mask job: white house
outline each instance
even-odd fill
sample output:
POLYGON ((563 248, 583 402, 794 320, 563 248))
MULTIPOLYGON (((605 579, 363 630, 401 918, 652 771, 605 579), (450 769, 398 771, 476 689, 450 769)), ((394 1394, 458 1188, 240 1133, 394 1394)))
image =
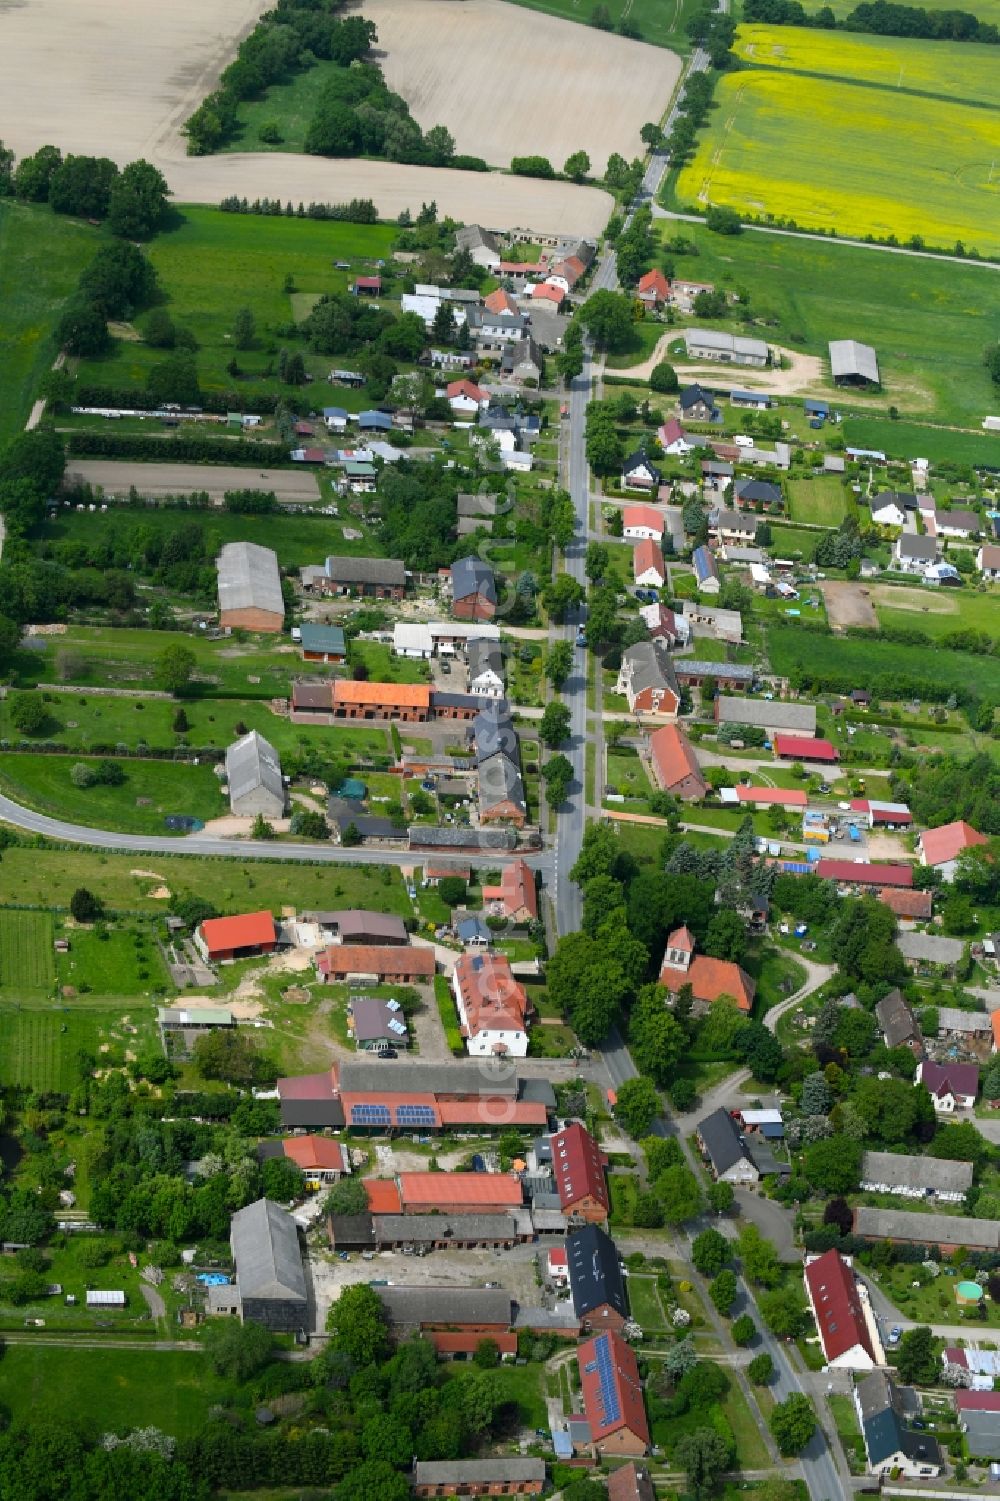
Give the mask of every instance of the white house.
POLYGON ((894 566, 900 571, 924 575, 928 567, 936 562, 938 551, 936 540, 930 536, 904 532, 896 541, 893 550, 894 566))
POLYGON ((622 489, 634 489, 656 491, 663 480, 660 470, 650 462, 645 453, 641 450, 628 457, 624 463, 621 478, 622 489))
POLYGON ((623 539, 634 542, 645 540, 661 541, 665 527, 664 515, 651 506, 641 505, 624 506, 622 513, 623 525, 623 539))
POLYGON ((872 520, 875 525, 900 527, 904 524, 907 512, 915 511, 917 507, 916 495, 908 492, 883 491, 872 498, 870 504, 872 520))
POLYGON ((976 513, 968 510, 935 510, 932 527, 940 537, 956 539, 969 539, 979 534, 982 529, 980 519, 976 513))
POLYGON ((432 657, 434 650, 434 642, 429 626, 423 623, 398 622, 394 624, 393 637, 393 649, 395 655, 407 658, 428 659, 432 657))
POLYGON ((968 1063, 956 1063, 940 1064, 926 1060, 918 1064, 914 1083, 924 1085, 930 1093, 936 1114, 951 1115, 958 1109, 974 1109, 979 1085, 979 1065, 968 1063))
POLYGON ((338 407, 328 407, 323 409, 323 420, 328 431, 345 431, 348 425, 349 415, 347 411, 338 407))
POLYGON ((1000 546, 993 544, 983 544, 978 550, 976 556, 976 565, 985 580, 994 581, 1000 578, 1000 546))
POLYGON ((499 1056, 522 1057, 527 1055, 528 1041, 526 1021, 528 1002, 525 990, 512 975, 509 961, 505 956, 488 953, 466 952, 457 961, 453 974, 452 986, 462 1032, 470 1055, 492 1058, 499 1056))
POLYGON ((664 454, 671 456, 682 456, 691 452, 696 445, 688 439, 680 422, 675 418, 669 418, 658 430, 657 437, 664 454))
POLYGON ((446 391, 446 396, 453 413, 462 416, 476 416, 489 402, 489 395, 473 382, 467 379, 460 379, 448 384, 446 391))
POLYGON ((468 666, 468 691, 475 696, 499 699, 504 696, 503 656, 500 643, 495 640, 476 637, 469 640, 466 647, 468 666))
POLYGON ((662 588, 666 577, 663 555, 659 542, 651 539, 644 539, 636 544, 633 555, 633 571, 636 585, 649 588, 662 588))

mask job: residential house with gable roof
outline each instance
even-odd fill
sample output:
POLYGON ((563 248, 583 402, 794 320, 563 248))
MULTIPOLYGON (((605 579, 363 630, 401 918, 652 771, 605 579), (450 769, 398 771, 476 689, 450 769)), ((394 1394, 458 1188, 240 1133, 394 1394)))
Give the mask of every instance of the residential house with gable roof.
POLYGON ((680 692, 673 663, 668 654, 658 642, 653 640, 634 644, 623 651, 616 691, 627 696, 630 712, 637 714, 653 714, 672 718, 676 716, 680 703, 680 692))
POLYGON ((499 885, 482 886, 482 897, 484 904, 492 914, 506 917, 510 921, 522 925, 537 920, 538 913, 537 894, 534 873, 522 858, 510 862, 503 867, 499 885))
POLYGON ((568 1234, 566 1242, 570 1285, 574 1311, 582 1326, 590 1330, 612 1329, 619 1332, 628 1320, 628 1305, 624 1280, 617 1248, 610 1236, 595 1224, 588 1224, 568 1234))
POLYGON ((680 725, 665 725, 650 736, 649 755, 653 775, 659 789, 685 801, 698 801, 707 793, 707 784, 701 770, 694 748, 680 725))
POLYGON ((913 1009, 898 988, 894 988, 875 1005, 875 1016, 886 1046, 890 1048, 906 1046, 919 1058, 924 1049, 923 1037, 913 1009))
POLYGON ((832 1248, 821 1255, 807 1258, 804 1271, 805 1289, 817 1328, 827 1366, 834 1369, 871 1370, 886 1363, 876 1320, 865 1290, 857 1281, 850 1262, 832 1248))
POLYGON ((456 560, 451 566, 452 614, 459 620, 492 620, 496 612, 497 602, 496 582, 493 570, 489 564, 478 558, 471 556, 456 560))
POLYGON ((974 1109, 979 1089, 979 1069, 977 1064, 950 1062, 941 1064, 926 1059, 918 1064, 914 1082, 925 1086, 930 1094, 936 1114, 951 1115, 958 1109, 974 1109))
POLYGON ((945 882, 953 882, 956 873, 959 855, 965 849, 988 844, 988 839, 962 819, 949 824, 926 830, 919 836, 917 846, 921 864, 938 870, 945 882))
POLYGON ((552 1165, 562 1210, 569 1217, 576 1217, 592 1223, 605 1223, 610 1211, 610 1200, 605 1175, 607 1159, 592 1134, 578 1121, 572 1121, 551 1138, 552 1165))
POLYGON ((945 1466, 937 1439, 925 1430, 915 1430, 908 1423, 906 1405, 900 1389, 884 1370, 878 1369, 865 1376, 854 1389, 854 1399, 864 1442, 869 1473, 885 1477, 915 1479, 938 1476, 945 1466))
POLYGON ((728 1111, 721 1107, 698 1122, 695 1135, 702 1154, 707 1161, 716 1180, 737 1184, 753 1184, 759 1181, 761 1174, 733 1118, 728 1111))
POLYGON ((470 1056, 503 1056, 526 1057, 528 1045, 527 1022, 529 1003, 524 988, 514 977, 507 956, 466 952, 457 961, 453 972, 452 985, 462 1033, 470 1056))
POLYGON ((581 1344, 577 1352, 584 1412, 590 1427, 592 1447, 600 1455, 645 1455, 651 1442, 636 1354, 614 1329, 607 1329, 581 1344))

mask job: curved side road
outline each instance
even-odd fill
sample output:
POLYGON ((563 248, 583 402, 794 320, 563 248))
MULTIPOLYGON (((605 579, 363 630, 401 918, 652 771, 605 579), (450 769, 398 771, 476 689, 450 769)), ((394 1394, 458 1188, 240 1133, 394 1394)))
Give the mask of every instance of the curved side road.
MULTIPOLYGON (((41 835, 57 841, 119 852, 150 854, 174 854, 303 862, 316 864, 393 865, 420 865, 427 857, 426 852, 414 851, 401 852, 326 845, 247 840, 229 840, 198 834, 177 838, 131 835, 67 823, 28 809, 0 793, 0 820, 24 831, 41 835)), ((496 852, 483 855, 456 850, 453 855, 474 866, 492 868, 515 857, 496 852)), ((551 854, 539 853, 525 855, 528 865, 546 873, 552 865, 551 854)))

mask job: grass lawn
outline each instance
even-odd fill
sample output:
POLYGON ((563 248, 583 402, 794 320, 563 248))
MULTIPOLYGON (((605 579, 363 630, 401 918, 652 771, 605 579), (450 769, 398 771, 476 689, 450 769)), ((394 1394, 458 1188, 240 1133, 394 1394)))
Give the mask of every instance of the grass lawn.
POLYGON ((164 820, 168 814, 189 815, 205 821, 229 811, 219 791, 219 781, 211 767, 170 762, 130 760, 124 764, 125 782, 118 787, 97 786, 81 789, 73 785, 69 774, 77 759, 71 756, 0 753, 0 788, 15 800, 49 816, 95 828, 131 833, 170 834, 164 820))
POLYGON ((0 323, 4 351, 3 379, 0 383, 0 444, 22 429, 41 380, 57 353, 52 333, 67 299, 75 288, 81 271, 97 249, 99 232, 80 221, 52 213, 47 207, 31 207, 4 198, 0 203, 0 323))
MULTIPOLYGON (((272 342, 271 329, 296 317, 291 294, 283 290, 286 276, 291 275, 297 294, 320 294, 344 289, 353 273, 335 271, 333 263, 339 259, 361 264, 387 255, 398 231, 391 225, 358 225, 293 218, 227 214, 213 208, 187 207, 177 212, 175 225, 151 242, 148 254, 159 276, 171 316, 195 335, 199 347, 196 357, 200 381, 204 390, 229 390, 233 383, 225 368, 234 352, 230 336, 236 313, 244 306, 252 307, 257 323, 257 348, 240 355, 240 364, 256 390, 283 391, 276 377, 264 378, 263 370, 274 358, 266 349, 272 342)), ((82 362, 80 376, 86 383, 130 387, 144 383, 150 367, 164 356, 142 343, 119 341, 109 356, 82 362)), ((326 378, 331 358, 303 353, 310 373, 326 378)))
MULTIPOLYGON (((547 1412, 544 1393, 544 1367, 537 1363, 530 1363, 523 1366, 501 1365, 492 1373, 499 1389, 502 1403, 516 1406, 521 1424, 528 1428, 541 1427, 547 1423, 547 1412)), ((478 1369, 472 1362, 465 1363, 457 1362, 448 1367, 448 1380, 462 1381, 478 1369)))
MULTIPOLYGON (((91 1008, 91 997, 80 997, 61 1005, 47 1004, 46 1008, 30 1009, 29 1004, 0 1004, 0 1028, 4 1041, 0 1057, 0 1080, 5 1084, 17 1084, 41 1091, 68 1092, 79 1079, 74 1060, 81 1049, 97 1056, 103 1043, 122 1046, 121 1016, 119 1011, 91 1008)), ((141 1033, 151 1032, 151 1021, 139 1023, 141 1033)), ((129 1036, 129 1043, 134 1049, 135 1041, 129 1036)), ((134 1016, 130 1024, 138 1024, 134 1016)))
POLYGON ((789 481, 788 486, 791 520, 829 527, 838 527, 846 514, 847 497, 843 486, 837 476, 818 476, 811 479, 789 481))
POLYGON ((761 1434, 758 1419, 751 1410, 741 1390, 734 1382, 729 1392, 721 1404, 723 1413, 733 1433, 737 1446, 739 1466, 744 1469, 766 1468, 772 1462, 761 1434))
MULTIPOLYGON (((995 410, 995 392, 983 364, 981 316, 995 327, 1000 316, 1000 276, 987 269, 888 254, 879 250, 756 233, 719 237, 700 225, 685 224, 682 232, 693 253, 672 255, 677 275, 710 282, 731 292, 744 287, 750 294, 752 313, 767 323, 769 341, 827 359, 829 340, 839 338, 847 326, 865 330, 863 337, 876 346, 884 390, 874 409, 894 403, 908 413, 967 428, 971 418, 995 410)), ((835 409, 851 410, 853 397, 830 391, 835 409)), ((662 232, 665 240, 676 234, 676 226, 666 223, 662 232)))
POLYGON ((529 1055, 533 1057, 568 1057, 578 1045, 577 1037, 569 1026, 557 1023, 534 1024, 529 1031, 529 1055))
POLYGON ((343 70, 338 64, 319 62, 313 67, 297 73, 287 82, 269 86, 260 99, 242 101, 237 112, 239 127, 220 149, 226 152, 303 152, 305 138, 327 82, 333 73, 342 74, 343 70), (260 139, 261 126, 275 121, 279 126, 282 138, 279 143, 269 143, 260 139))
POLYGON ((451 1051, 456 1056, 465 1056, 466 1050, 460 1027, 453 992, 445 975, 435 975, 434 980, 434 993, 440 1016, 445 1032, 446 1040, 451 1051))
POLYGON ((877 416, 851 416, 843 422, 843 431, 846 442, 853 446, 881 450, 891 457, 904 458, 925 457, 936 463, 950 462, 961 465, 991 464, 1000 466, 1000 441, 994 433, 958 431, 905 421, 894 422, 877 416))
MULTIPOLYGON (((629 342, 624 348, 608 353, 606 362, 608 370, 627 369, 643 362, 651 356, 660 338, 669 331, 666 325, 652 320, 645 320, 633 324, 629 342)), ((611 387, 606 394, 610 396, 615 393, 611 387)), ((661 403, 665 400, 660 396, 661 403)))
POLYGON ((805 562, 811 561, 823 534, 815 531, 808 531, 791 525, 771 524, 772 548, 775 556, 794 558, 800 557, 805 562))
POLYGON ((1000 230, 991 165, 1000 144, 1000 115, 991 107, 995 60, 986 46, 827 33, 804 28, 741 27, 736 48, 751 67, 720 79, 713 127, 701 137, 693 161, 679 173, 676 198, 686 206, 724 203, 748 214, 792 218, 805 229, 833 229, 845 235, 909 238, 914 234, 949 250, 959 239, 989 255, 1000 251, 1000 230))
POLYGON ((632 1315, 642 1327, 645 1332, 665 1330, 668 1326, 658 1294, 655 1277, 640 1276, 633 1273, 628 1280, 629 1303, 632 1315))
POLYGON ((0 910, 0 989, 50 991, 55 977, 53 954, 53 925, 50 913, 0 910))
POLYGON ((294 905, 301 910, 359 907, 411 917, 413 909, 397 868, 389 866, 312 865, 281 861, 280 847, 276 847, 274 860, 207 859, 181 853, 140 858, 80 849, 54 850, 17 847, 4 851, 2 871, 5 889, 17 891, 21 902, 67 909, 73 890, 84 885, 99 895, 109 909, 161 913, 167 910, 166 900, 150 894, 166 885, 171 892, 200 895, 213 901, 222 915, 294 905))
MULTIPOLYGON (((698 7, 694 0, 672 0, 666 4, 660 4, 655 0, 607 0, 606 8, 614 26, 625 16, 630 24, 638 28, 641 40, 683 53, 690 51, 691 44, 684 28, 686 22, 698 7)), ((579 22, 588 22, 593 7, 587 5, 580 6, 579 0, 513 0, 524 7, 579 22)))
POLYGON ((630 799, 649 799, 653 790, 641 759, 635 754, 629 754, 620 750, 608 752, 607 759, 607 783, 616 787, 619 793, 630 799))
POLYGON ((47 1348, 35 1345, 9 1347, 0 1366, 0 1400, 10 1411, 15 1422, 30 1418, 42 1409, 59 1413, 63 1419, 94 1434, 153 1425, 179 1438, 195 1435, 204 1422, 209 1406, 228 1397, 231 1388, 214 1376, 203 1354, 187 1352, 47 1348))
POLYGON ((980 591, 973 587, 944 591, 915 587, 896 588, 886 585, 874 587, 872 595, 880 625, 918 629, 935 639, 956 630, 972 629, 996 634, 1000 625, 1000 594, 980 591))

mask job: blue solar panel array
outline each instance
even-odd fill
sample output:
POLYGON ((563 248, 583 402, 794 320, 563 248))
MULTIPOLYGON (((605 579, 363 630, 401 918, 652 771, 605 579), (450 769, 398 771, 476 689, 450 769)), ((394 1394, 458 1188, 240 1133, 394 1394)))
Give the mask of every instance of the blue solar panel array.
POLYGON ((607 1426, 620 1420, 622 1415, 615 1378, 615 1370, 610 1341, 607 1335, 603 1334, 597 1337, 595 1349, 600 1390, 600 1401, 604 1411, 603 1424, 607 1426))
POLYGON ((359 1125, 389 1125, 391 1120, 388 1106, 377 1104, 356 1104, 351 1106, 352 1124, 359 1125))
POLYGON ((396 1115, 397 1123, 401 1125, 426 1125, 431 1126, 435 1124, 435 1113, 432 1107, 424 1105, 399 1105, 396 1109, 396 1115))

